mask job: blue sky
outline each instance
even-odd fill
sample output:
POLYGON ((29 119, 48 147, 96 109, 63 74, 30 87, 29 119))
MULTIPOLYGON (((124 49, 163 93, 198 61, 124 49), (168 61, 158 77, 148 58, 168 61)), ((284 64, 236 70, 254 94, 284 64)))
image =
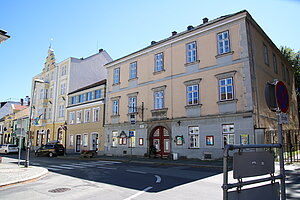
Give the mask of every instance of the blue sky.
POLYGON ((300 29, 299 22, 300 0, 256 0, 248 1, 234 0, 230 1, 210 0, 206 1, 198 0, 181 1, 173 0, 113 0, 109 1, 99 0, 53 0, 49 1, 35 0, 0 0, 1 10, 0 28, 7 31, 11 38, 0 45, 0 67, 1 71, 0 88, 0 102, 10 99, 17 100, 31 94, 31 78, 42 71, 51 39, 53 37, 52 46, 55 52, 57 63, 69 57, 87 57, 98 52, 96 47, 105 49, 113 59, 117 59, 147 46, 153 41, 157 41, 170 36, 172 31, 182 32, 189 25, 195 26, 201 24, 204 17, 214 19, 220 16, 237 12, 246 9, 277 46, 288 46, 296 50, 300 50, 300 29))

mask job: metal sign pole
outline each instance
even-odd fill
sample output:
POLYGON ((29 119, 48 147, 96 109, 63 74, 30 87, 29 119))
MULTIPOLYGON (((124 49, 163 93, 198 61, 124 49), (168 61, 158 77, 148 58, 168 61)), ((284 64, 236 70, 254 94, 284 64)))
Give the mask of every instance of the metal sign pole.
POLYGON ((280 174, 284 175, 283 176, 281 180, 281 200, 286 200, 285 183, 285 177, 284 160, 284 154, 283 156, 284 148, 283 139, 282 128, 282 124, 280 116, 281 115, 281 111, 278 109, 276 113, 277 114, 278 124, 278 141, 281 146, 281 148, 279 148, 280 166, 280 174))

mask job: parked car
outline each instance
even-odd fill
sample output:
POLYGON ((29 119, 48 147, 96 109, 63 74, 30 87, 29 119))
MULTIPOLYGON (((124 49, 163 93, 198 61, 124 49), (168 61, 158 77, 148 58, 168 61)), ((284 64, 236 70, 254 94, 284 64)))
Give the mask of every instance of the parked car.
POLYGON ((51 142, 44 145, 43 145, 35 151, 35 156, 47 156, 51 157, 63 155, 65 150, 62 144, 60 144, 57 142, 51 142))
POLYGON ((1 146, 0 147, 0 153, 6 153, 4 154, 13 153, 17 153, 18 151, 18 146, 13 144, 5 144, 1 146))

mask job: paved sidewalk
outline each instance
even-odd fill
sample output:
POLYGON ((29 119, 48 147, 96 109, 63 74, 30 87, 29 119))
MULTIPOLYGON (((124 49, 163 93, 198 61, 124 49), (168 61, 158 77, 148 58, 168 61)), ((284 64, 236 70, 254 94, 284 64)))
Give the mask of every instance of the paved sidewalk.
POLYGON ((18 166, 18 164, 14 164, 18 162, 18 160, 16 159, 6 157, 2 157, 2 163, 0 163, 0 187, 23 182, 35 179, 40 177, 48 173, 48 171, 46 168, 31 166, 27 168, 26 168, 22 165, 18 166))

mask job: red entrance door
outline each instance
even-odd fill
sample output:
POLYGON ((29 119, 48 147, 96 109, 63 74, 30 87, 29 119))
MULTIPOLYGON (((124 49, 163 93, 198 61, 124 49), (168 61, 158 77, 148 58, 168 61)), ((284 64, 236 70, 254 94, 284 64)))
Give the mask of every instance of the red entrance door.
POLYGON ((153 131, 151 139, 151 144, 155 147, 156 151, 156 156, 163 158, 167 158, 170 153, 170 135, 167 129, 161 126, 157 127, 153 130, 153 131))

